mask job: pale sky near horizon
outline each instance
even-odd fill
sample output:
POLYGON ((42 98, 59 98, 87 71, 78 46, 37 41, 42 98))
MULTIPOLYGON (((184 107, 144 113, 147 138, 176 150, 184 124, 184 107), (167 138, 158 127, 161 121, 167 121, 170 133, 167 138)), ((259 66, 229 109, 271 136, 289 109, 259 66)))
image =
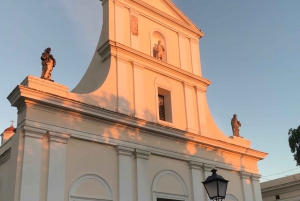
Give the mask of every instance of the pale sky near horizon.
MULTIPOLYGON (((227 135, 231 135, 230 119, 235 112, 242 124, 241 135, 252 142, 251 148, 269 153, 265 160, 259 162, 260 173, 262 177, 261 182, 300 172, 300 167, 297 167, 288 144, 288 129, 300 126, 300 94, 297 89, 300 85, 300 39, 300 0, 283 1, 277 0, 253 0, 249 1, 227 0, 172 0, 206 35, 200 40, 202 68, 203 76, 213 82, 208 88, 207 96, 210 109, 215 121, 221 130, 227 135), (294 169, 285 173, 280 173, 294 169), (273 174, 277 175, 266 177, 273 174)), ((28 75, 40 76, 41 70, 40 57, 44 49, 50 45, 53 54, 57 61, 57 65, 53 72, 53 79, 57 82, 68 86, 71 91, 84 74, 94 53, 100 33, 102 24, 102 7, 100 0, 60 0, 42 1, 30 0, 22 1, 0 1, 0 133, 9 126, 12 119, 16 122, 17 114, 17 109, 11 107, 9 102, 6 98, 13 89, 28 75)))

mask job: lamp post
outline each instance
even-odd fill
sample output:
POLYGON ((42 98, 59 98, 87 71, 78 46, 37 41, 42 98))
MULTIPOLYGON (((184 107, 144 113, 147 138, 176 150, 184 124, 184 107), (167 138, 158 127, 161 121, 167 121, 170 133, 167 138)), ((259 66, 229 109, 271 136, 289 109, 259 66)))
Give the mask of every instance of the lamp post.
POLYGON ((229 181, 224 179, 222 176, 216 174, 217 170, 215 169, 213 169, 212 171, 211 169, 212 175, 208 177, 207 178, 204 182, 202 182, 205 188, 210 199, 216 201, 221 201, 224 199, 225 199, 227 189, 227 185, 229 181))

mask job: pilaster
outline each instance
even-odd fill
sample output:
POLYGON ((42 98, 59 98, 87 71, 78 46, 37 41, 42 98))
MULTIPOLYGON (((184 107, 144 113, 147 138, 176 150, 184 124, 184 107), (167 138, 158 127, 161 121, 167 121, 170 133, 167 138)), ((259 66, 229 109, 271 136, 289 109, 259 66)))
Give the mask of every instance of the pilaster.
POLYGON ((125 32, 124 25, 124 13, 123 8, 124 10, 124 4, 117 0, 114 0, 115 8, 115 12, 114 10, 115 16, 115 41, 119 43, 124 44, 124 30, 125 32))
POLYGON ((20 197, 20 201, 39 201, 40 187, 41 166, 42 142, 43 135, 47 133, 44 130, 32 127, 24 126, 23 128, 24 132, 23 157, 23 162, 21 173, 21 180, 20 197))
POLYGON ((200 76, 201 76, 200 58, 199 46, 199 42, 196 40, 191 38, 190 40, 191 42, 191 50, 192 64, 193 74, 200 76))
POLYGON ((198 87, 196 87, 196 92, 197 106, 198 118, 198 122, 199 134, 202 135, 208 135, 207 129, 206 114, 206 102, 205 91, 198 87))
MULTIPOLYGON (((204 164, 203 167, 204 171, 204 175, 205 177, 203 181, 205 181, 207 177, 211 176, 212 174, 211 170, 214 169, 215 169, 215 165, 208 164, 204 164)), ((207 195, 205 196, 207 201, 210 201, 210 199, 207 194, 208 193, 204 193, 207 195)))
POLYGON ((242 184, 243 188, 244 201, 253 201, 252 189, 251 185, 251 181, 250 179, 251 173, 249 173, 241 171, 240 173, 241 179, 242 184))
POLYGON ((203 163, 201 163, 193 161, 189 161, 190 171, 191 169, 192 180, 192 184, 194 201, 197 201, 204 200, 206 196, 205 197, 206 193, 203 185, 204 184, 200 183, 206 179, 203 177, 202 168, 203 170, 203 163))
POLYGON ((260 183, 260 179, 261 175, 255 174, 251 174, 251 179, 252 187, 254 195, 255 201, 262 201, 262 197, 260 183))
POLYGON ((150 157, 151 153, 147 151, 136 149, 135 152, 136 163, 137 175, 137 201, 151 201, 151 188, 149 184, 147 175, 148 165, 149 155, 150 157))
POLYGON ((49 137, 49 163, 48 180, 47 201, 51 201, 64 200, 65 186, 65 177, 66 155, 66 146, 67 142, 70 137, 71 136, 67 134, 50 131, 49 133, 48 131, 49 137))
POLYGON ((146 120, 146 118, 144 114, 145 109, 144 90, 145 90, 144 85, 144 68, 142 64, 139 64, 135 62, 133 62, 134 89, 134 95, 135 113, 135 117, 146 120))
POLYGON ((185 38, 186 40, 186 35, 183 34, 179 32, 178 34, 179 42, 180 64, 180 68, 187 71, 187 60, 186 47, 185 38))
POLYGON ((121 146, 117 146, 118 157, 119 165, 119 201, 132 201, 133 199, 132 193, 133 191, 133 185, 132 178, 133 180, 132 173, 132 154, 134 150, 135 149, 127 147, 121 146))
POLYGON ((129 107, 129 83, 128 78, 129 74, 127 65, 128 63, 129 62, 125 59, 119 56, 116 57, 117 61, 117 95, 118 93, 117 102, 117 112, 122 113, 127 115, 131 115, 133 113, 132 112, 129 107))
POLYGON ((193 97, 196 97, 192 94, 196 92, 194 92, 194 87, 191 85, 187 83, 182 84, 184 85, 185 104, 186 111, 187 129, 186 129, 188 132, 197 133, 196 126, 196 117, 194 114, 194 112, 196 108, 194 108, 194 104, 193 97))

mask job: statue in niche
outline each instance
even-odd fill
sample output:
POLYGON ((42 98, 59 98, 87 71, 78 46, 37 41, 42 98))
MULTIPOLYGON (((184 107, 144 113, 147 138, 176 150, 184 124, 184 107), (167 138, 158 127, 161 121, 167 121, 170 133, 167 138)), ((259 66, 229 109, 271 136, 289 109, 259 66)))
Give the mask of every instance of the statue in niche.
POLYGON ((241 124, 239 120, 238 122, 237 116, 238 115, 234 114, 232 119, 231 120, 231 124, 232 128, 233 136, 240 137, 241 137, 239 134, 239 127, 241 127, 241 124))
POLYGON ((162 57, 165 50, 164 49, 163 45, 161 45, 161 41, 159 39, 158 43, 155 48, 155 57, 161 60, 162 60, 162 57))
POLYGON ((42 71, 41 78, 46 79, 52 81, 51 76, 52 71, 56 64, 56 60, 54 58, 52 54, 50 54, 51 50, 51 49, 49 46, 48 48, 44 50, 44 52, 41 57, 42 63, 42 71))

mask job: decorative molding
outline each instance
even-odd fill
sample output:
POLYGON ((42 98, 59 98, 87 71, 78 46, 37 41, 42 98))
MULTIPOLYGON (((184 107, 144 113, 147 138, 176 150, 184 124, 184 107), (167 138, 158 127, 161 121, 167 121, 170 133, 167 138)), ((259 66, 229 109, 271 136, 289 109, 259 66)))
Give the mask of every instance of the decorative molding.
MULTIPOLYGON (((174 9, 174 11, 186 22, 183 22, 175 18, 144 2, 139 0, 134 0, 130 1, 133 2, 137 4, 140 8, 141 9, 146 11, 149 13, 156 15, 156 17, 160 18, 164 20, 168 20, 170 22, 174 25, 178 27, 179 26, 180 27, 179 29, 183 28, 182 27, 196 35, 200 38, 200 37, 204 36, 204 35, 201 30, 200 30, 182 13, 172 5, 173 4, 166 1, 165 1, 170 7, 174 9)), ((148 16, 144 13, 140 13, 141 15, 145 15, 145 17, 150 18, 152 17, 148 16)))
POLYGON ((102 1, 102 6, 103 6, 110 0, 99 0, 102 1))
POLYGON ((113 0, 113 1, 115 5, 115 6, 124 7, 125 5, 125 4, 117 0, 113 0))
POLYGON ((139 11, 136 10, 132 8, 129 8, 130 14, 136 16, 138 16, 140 14, 139 11))
POLYGON ((199 45, 199 40, 193 39, 195 38, 190 38, 190 42, 195 44, 198 45, 199 45))
MULTIPOLYGON (((49 94, 22 86, 18 86, 12 93, 12 95, 18 94, 18 98, 17 102, 20 102, 25 99, 29 98, 36 102, 30 107, 40 107, 40 109, 47 110, 47 112, 58 114, 66 117, 66 111, 73 114, 74 118, 78 115, 83 121, 92 121, 99 124, 99 120, 107 125, 112 125, 120 127, 121 124, 126 125, 126 129, 140 129, 140 132, 148 133, 155 136, 159 136, 165 138, 173 138, 185 142, 187 141, 211 148, 221 150, 230 153, 241 154, 245 157, 251 158, 253 160, 262 160, 267 154, 259 151, 207 137, 196 134, 188 133, 185 131, 136 118, 128 116, 98 107, 98 106, 89 105, 81 102, 49 94), (118 122, 117 125, 114 123, 118 122)), ((87 140, 107 143, 107 139, 102 137, 96 137, 93 134, 82 131, 77 131, 70 128, 59 128, 47 125, 42 122, 37 123, 26 120, 27 125, 37 126, 40 128, 48 128, 45 130, 54 130, 54 131, 71 133, 71 136, 87 140)), ((122 144, 127 146, 131 146, 131 143, 118 141, 120 140, 110 139, 111 145, 117 145, 122 144)), ((230 168, 231 167, 236 170, 241 169, 234 166, 221 165, 221 162, 218 167, 230 168)), ((178 157, 185 160, 189 160, 194 157, 192 155, 191 158, 182 157, 179 153, 178 157)), ((199 162, 210 163, 210 161, 199 159, 199 162)), ((163 153, 168 154, 172 153, 164 150, 163 153)), ((254 172, 258 170, 254 170, 254 171, 247 169, 247 171, 254 172)), ((212 164, 218 164, 218 163, 212 161, 212 164)), ((146 150, 151 150, 146 147, 146 150)))
POLYGON ((152 185, 153 201, 157 201, 157 198, 173 199, 187 201, 189 196, 187 187, 183 179, 182 178, 179 174, 172 170, 161 170, 163 171, 158 172, 154 178, 152 185), (157 182, 163 177, 167 175, 174 177, 180 184, 184 192, 184 195, 173 194, 161 192, 158 191, 156 187, 157 187, 157 182))
POLYGON ((231 194, 227 194, 225 198, 227 201, 227 198, 232 199, 232 201, 238 201, 238 200, 235 196, 231 194))
POLYGON ((239 172, 242 179, 249 179, 250 178, 252 174, 247 172, 241 171, 239 172))
POLYGON ((132 63, 133 67, 138 68, 143 70, 145 68, 145 64, 142 64, 135 61, 132 61, 132 63))
POLYGON ((145 68, 158 73, 164 76, 169 77, 176 80, 180 82, 190 82, 192 81, 194 86, 197 86, 205 89, 206 92, 206 87, 210 85, 211 83, 209 80, 189 72, 175 66, 166 62, 163 62, 155 58, 149 54, 146 54, 124 45, 110 40, 101 46, 97 51, 103 59, 106 55, 109 56, 117 53, 118 51, 118 56, 122 55, 123 59, 125 57, 127 61, 139 61, 139 63, 149 63, 145 68), (166 70, 170 73, 165 73, 166 70), (126 58, 125 56, 124 52, 126 54, 126 58))
POLYGON ((0 155, 0 166, 10 159, 11 153, 11 148, 7 149, 7 150, 3 152, 4 153, 0 155))
POLYGON ((189 161, 190 170, 191 169, 195 169, 202 170, 203 168, 203 163, 202 163, 195 161, 189 161))
POLYGON ((24 136, 25 137, 30 137, 35 138, 42 139, 43 137, 47 132, 47 130, 42 129, 35 127, 33 127, 25 125, 23 126, 24 136))
POLYGON ((188 37, 184 34, 180 32, 178 32, 178 36, 182 38, 186 38, 188 37))
POLYGON ((87 198, 76 196, 70 196, 71 200, 72 201, 114 201, 111 199, 99 199, 91 198, 87 198))
POLYGON ((97 175, 93 174, 85 174, 76 179, 72 184, 69 193, 69 201, 107 201, 111 201, 113 200, 113 196, 112 191, 108 183, 101 177, 97 175), (101 199, 87 198, 75 196, 76 191, 81 182, 85 181, 86 180, 95 180, 101 184, 104 188, 107 194, 108 198, 109 199, 101 199))
POLYGON ((256 174, 251 174, 251 179, 254 181, 258 181, 259 183, 261 176, 262 175, 256 174))
POLYGON ((55 142, 66 144, 67 144, 68 139, 70 138, 70 134, 67 134, 55 131, 50 131, 48 132, 49 136, 49 140, 55 142))
POLYGON ((300 180, 296 180, 298 181, 294 181, 282 184, 269 187, 265 188, 262 188, 261 186, 262 197, 266 197, 280 194, 285 193, 291 192, 294 191, 300 191, 300 180))
POLYGON ((116 147, 118 154, 118 155, 122 155, 129 156, 131 157, 133 152, 134 152, 134 149, 132 148, 121 146, 116 146, 116 147))
POLYGON ((216 168, 216 166, 211 164, 203 164, 204 171, 209 172, 211 172, 211 170, 216 168))
POLYGON ((143 150, 137 149, 135 151, 135 158, 139 158, 147 160, 149 160, 149 158, 151 154, 151 152, 143 150))

